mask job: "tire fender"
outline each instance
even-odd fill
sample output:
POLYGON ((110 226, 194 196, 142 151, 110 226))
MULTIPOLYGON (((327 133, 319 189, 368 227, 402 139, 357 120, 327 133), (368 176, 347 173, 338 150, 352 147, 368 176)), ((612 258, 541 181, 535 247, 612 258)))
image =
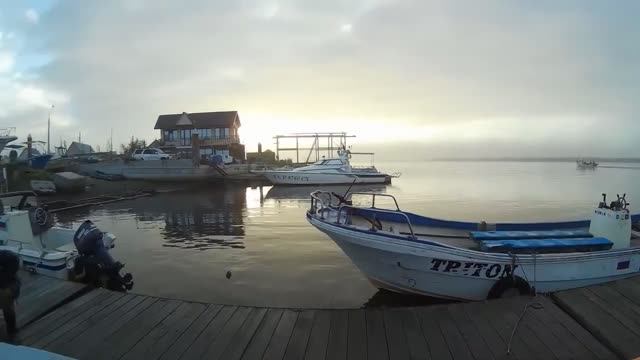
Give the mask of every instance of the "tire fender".
POLYGON ((505 291, 509 289, 513 288, 517 289, 520 295, 531 295, 532 289, 528 282, 522 278, 518 276, 510 276, 502 278, 495 283, 490 290, 487 296, 487 299, 494 299, 501 298, 505 291))

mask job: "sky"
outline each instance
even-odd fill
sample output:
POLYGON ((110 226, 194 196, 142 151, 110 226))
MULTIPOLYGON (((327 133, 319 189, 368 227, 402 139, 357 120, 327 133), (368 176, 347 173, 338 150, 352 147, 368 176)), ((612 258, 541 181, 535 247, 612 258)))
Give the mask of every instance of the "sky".
POLYGON ((238 110, 242 124, 240 135, 249 152, 255 150, 259 141, 265 149, 273 146, 272 135, 299 132, 344 131, 357 135, 351 142, 355 149, 375 149, 385 159, 385 151, 413 158, 490 156, 640 156, 640 41, 640 2, 628 0, 609 2, 586 0, 549 1, 365 0, 233 1, 211 0, 178 1, 146 0, 77 1, 49 0, 0 1, 0 127, 15 127, 18 136, 46 140, 46 120, 51 112, 52 144, 78 139, 104 149, 112 131, 116 147, 133 136, 150 141, 160 136, 153 128, 158 115, 168 113, 238 110))

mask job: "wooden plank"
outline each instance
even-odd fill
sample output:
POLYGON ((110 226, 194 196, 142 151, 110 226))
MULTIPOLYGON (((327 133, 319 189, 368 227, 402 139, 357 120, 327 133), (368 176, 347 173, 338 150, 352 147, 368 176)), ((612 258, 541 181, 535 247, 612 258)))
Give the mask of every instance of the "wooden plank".
POLYGON ((20 330, 18 334, 20 342, 24 344, 28 344, 34 342, 31 338, 33 336, 43 332, 48 334, 48 330, 52 326, 57 327, 61 323, 65 322, 69 319, 78 315, 93 305, 94 302, 100 302, 107 298, 110 293, 105 290, 101 289, 97 289, 67 304, 44 316, 35 323, 31 324, 27 327, 20 330))
MULTIPOLYGON (((482 334, 484 328, 490 333, 495 332, 499 337, 503 345, 498 348, 499 352, 493 351, 493 345, 491 346, 492 352, 496 358, 506 355, 512 332, 516 322, 512 321, 501 312, 497 311, 488 306, 489 303, 503 301, 501 300, 487 301, 489 302, 467 304, 467 314, 473 319, 475 319, 475 323, 482 334), (481 323, 488 324, 489 327, 481 327, 481 323)), ((522 340, 516 331, 511 344, 511 351, 510 355, 522 360, 535 359, 537 358, 532 351, 522 340)))
POLYGON ((342 359, 346 359, 347 354, 348 318, 348 313, 344 310, 333 310, 331 314, 331 322, 328 342, 326 355, 327 359, 334 359, 338 360, 342 359))
POLYGON ((269 309, 260 325, 251 339, 242 356, 242 359, 249 360, 253 360, 262 359, 264 353, 278 324, 283 313, 283 310, 279 309, 269 309))
POLYGON ((468 360, 472 360, 473 357, 465 340, 459 331, 455 323, 448 315, 448 307, 452 305, 436 306, 430 313, 430 315, 433 320, 438 322, 444 338, 449 348, 450 353, 454 359, 468 360))
POLYGON ((282 359, 290 338, 296 321, 298 316, 298 312, 290 310, 284 310, 279 322, 270 340, 263 357, 264 360, 282 359))
POLYGON ((368 358, 373 360, 378 359, 389 359, 388 348, 386 338, 386 334, 384 326, 384 318, 381 310, 367 310, 365 313, 366 321, 367 343, 367 350, 368 358))
MULTIPOLYGON (((127 325, 131 319, 146 311, 154 305, 159 300, 156 298, 139 296, 140 301, 130 308, 125 312, 118 310, 110 317, 101 321, 95 326, 88 329, 76 340, 79 343, 84 346, 75 348, 70 352, 66 354, 79 359, 88 358, 93 358, 97 352, 101 352, 104 348, 110 346, 105 342, 107 337, 117 332, 123 327, 127 325)), ((131 300, 136 302, 136 299, 131 300)))
POLYGON ((595 286, 584 289, 584 294, 592 301, 600 306, 637 335, 640 335, 640 307, 628 299, 618 292, 605 285, 595 286))
MULTIPOLYGON (((516 328, 514 337, 517 336, 531 349, 533 349, 532 353, 536 355, 537 358, 542 359, 553 359, 554 355, 547 345, 527 326, 521 320, 516 328)), ((505 319, 507 319, 510 324, 517 324, 518 320, 522 313, 522 309, 520 314, 516 314, 512 312, 505 312, 505 319)), ((530 309, 526 310, 530 312, 530 309)), ((506 307, 502 309, 506 309, 506 307)))
POLYGON ((623 296, 637 305, 640 305, 640 284, 635 280, 640 277, 635 277, 637 278, 633 278, 616 281, 608 284, 607 285, 618 292, 623 296))
MULTIPOLYGON (((549 316, 555 320, 560 322, 563 326, 566 329, 584 346, 592 353, 594 358, 601 359, 610 359, 617 358, 607 347, 596 339, 593 334, 589 333, 586 329, 577 322, 566 312, 557 306, 549 306, 545 305, 546 313, 539 313, 540 316, 549 316)), ((559 303, 560 303, 556 298, 556 293, 551 296, 559 303)))
POLYGON ((92 314, 72 329, 59 336, 45 347, 49 351, 60 353, 65 353, 72 350, 73 347, 77 346, 77 341, 84 332, 101 321, 114 315, 118 310, 124 306, 133 306, 129 304, 132 303, 135 305, 136 301, 131 301, 140 298, 133 296, 121 296, 120 298, 92 314))
POLYGON ((311 331, 312 328, 315 311, 311 310, 306 310, 299 313, 293 332, 285 352, 284 360, 304 359, 305 352, 311 331))
POLYGON ((234 336, 242 326, 253 309, 246 307, 241 307, 237 309, 218 335, 210 344, 200 358, 204 358, 212 360, 220 359, 223 353, 232 340, 234 336))
POLYGON ((199 317, 192 323, 188 327, 166 351, 160 358, 166 360, 180 358, 192 344, 200 335, 209 324, 217 315, 222 308, 222 305, 209 305, 199 317))
POLYGON ((348 313, 347 359, 354 360, 360 359, 363 360, 367 359, 367 344, 366 323, 365 310, 350 310, 348 313))
POLYGON ((133 347, 133 348, 122 357, 124 359, 156 359, 160 357, 192 323, 197 318, 205 311, 207 305, 196 303, 184 302, 172 313, 159 324, 133 347))
POLYGON ((225 350, 221 358, 231 360, 236 359, 240 359, 264 318, 267 312, 267 308, 254 308, 251 312, 242 326, 238 331, 232 342, 225 350))
POLYGON ((406 337, 408 350, 410 359, 415 360, 432 360, 428 345, 424 338, 416 315, 413 309, 407 308, 396 310, 396 312, 398 317, 400 317, 406 337))
POLYGON ((407 341, 402 322, 402 320, 394 310, 384 310, 383 312, 384 324, 388 349, 389 359, 406 359, 410 358, 407 341))
POLYGON ((638 354, 638 336, 633 333, 629 328, 612 316, 600 306, 589 299, 585 294, 583 289, 577 289, 555 294, 555 298, 562 307, 567 312, 600 341, 614 351, 619 356, 625 358, 635 358, 638 354))
POLYGON ((321 360, 325 359, 330 329, 330 325, 331 319, 329 310, 320 310, 315 315, 310 336, 307 347, 305 358, 307 360, 321 360))
POLYGON ((530 314, 532 318, 540 323, 542 328, 547 330, 549 336, 555 337, 557 340, 563 344, 567 352, 570 356, 565 358, 587 359, 585 358, 596 358, 594 354, 577 338, 564 326, 556 319, 550 316, 546 305, 544 311, 535 311, 530 314))
MULTIPOLYGON (((500 335, 493 326, 477 315, 477 309, 468 310, 469 304, 461 304, 458 309, 465 314, 468 319, 470 319, 471 323, 483 339, 495 359, 506 359, 507 357, 506 351, 507 347, 506 342, 502 340, 500 335)), ((517 354, 513 354, 510 358, 517 358, 517 354)))
POLYGON ((446 308, 447 316, 456 326, 468 348, 476 359, 493 359, 494 357, 481 335, 475 327, 461 305, 451 305, 446 308))
POLYGON ((50 330, 47 334, 44 334, 32 344, 35 347, 43 348, 58 337, 68 331, 69 331, 96 312, 116 301, 123 295, 119 293, 110 293, 105 301, 101 302, 84 312, 63 323, 58 324, 58 326, 50 330))
POLYGON ((200 334, 182 356, 181 359, 200 359, 202 354, 206 351, 209 345, 215 340, 222 330, 229 319, 231 318, 238 308, 234 306, 224 306, 217 315, 200 334))
POLYGON ((160 299, 149 308, 141 312, 117 331, 108 336, 104 341, 100 350, 93 358, 96 359, 118 359, 128 352, 131 348, 154 328, 159 323, 175 310, 179 306, 180 302, 176 300, 170 300, 160 299))
POLYGON ((423 336, 427 342, 430 350, 431 357, 434 359, 453 359, 447 343, 445 340, 439 325, 432 317, 431 311, 426 308, 421 308, 416 310, 423 336))

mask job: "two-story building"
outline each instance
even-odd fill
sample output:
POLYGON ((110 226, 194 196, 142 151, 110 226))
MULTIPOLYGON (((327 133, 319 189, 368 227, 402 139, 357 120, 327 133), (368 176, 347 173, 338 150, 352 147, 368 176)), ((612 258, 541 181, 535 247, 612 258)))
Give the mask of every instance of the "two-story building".
POLYGON ((159 115, 154 129, 160 130, 161 136, 160 140, 161 148, 168 152, 190 156, 192 152, 192 143, 195 133, 198 137, 201 158, 206 158, 212 155, 221 155, 226 163, 245 160, 245 146, 239 142, 238 129, 241 125, 237 111, 225 111, 223 112, 188 113, 159 115))

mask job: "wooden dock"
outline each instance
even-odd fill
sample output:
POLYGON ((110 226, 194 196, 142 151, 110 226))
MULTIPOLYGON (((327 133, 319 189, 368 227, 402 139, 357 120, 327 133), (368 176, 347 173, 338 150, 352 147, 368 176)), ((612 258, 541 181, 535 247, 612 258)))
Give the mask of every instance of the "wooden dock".
POLYGON ((96 289, 82 294, 82 285, 31 275, 26 279, 18 311, 22 326, 17 341, 21 344, 80 359, 470 359, 629 359, 640 355, 640 277, 599 286, 562 292, 550 296, 524 297, 473 303, 446 304, 423 307, 356 309, 350 310, 309 310, 230 306, 167 299, 96 289))
MULTIPOLYGON (((22 284, 20 297, 17 306, 17 323, 19 327, 23 327, 29 324, 67 302, 79 296, 86 290, 86 286, 82 284, 50 278, 21 271, 20 276, 22 284)), ((0 311, 0 339, 4 339, 6 335, 2 313, 0 311)))

